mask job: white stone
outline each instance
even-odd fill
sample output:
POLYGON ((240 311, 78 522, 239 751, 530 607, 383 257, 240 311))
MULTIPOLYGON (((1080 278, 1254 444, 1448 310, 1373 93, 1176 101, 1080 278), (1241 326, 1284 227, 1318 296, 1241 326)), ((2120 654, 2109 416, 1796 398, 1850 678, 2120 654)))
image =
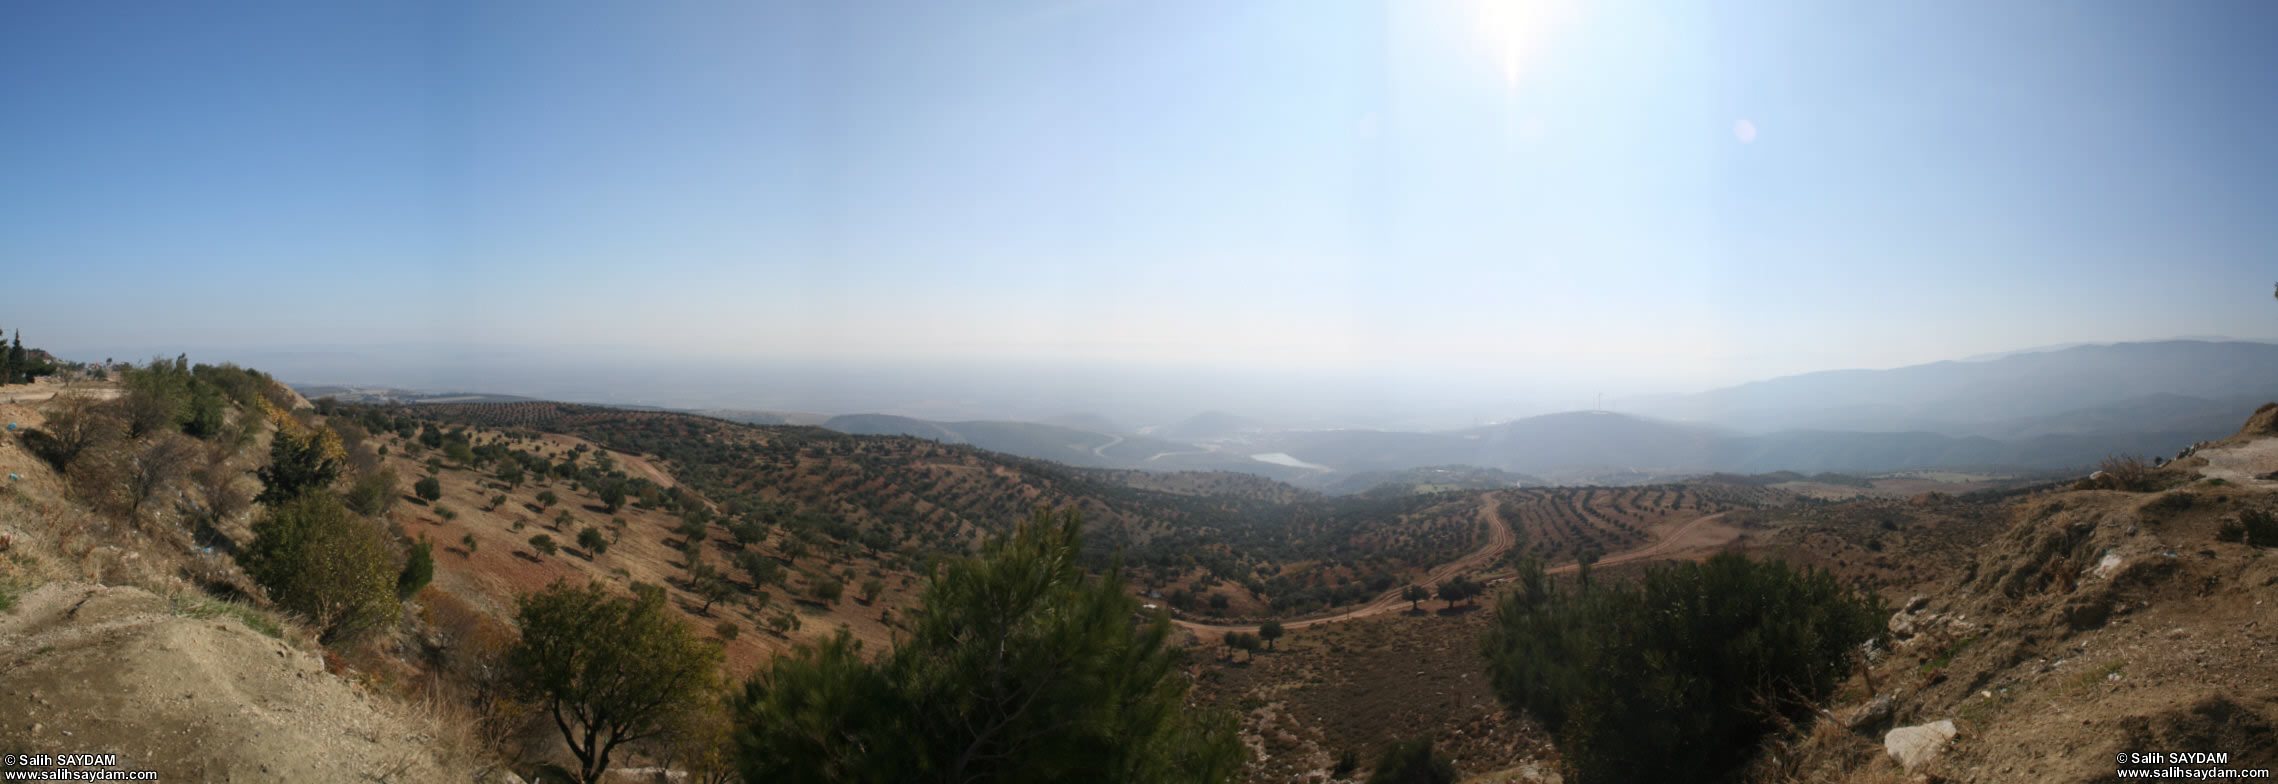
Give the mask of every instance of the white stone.
POLYGON ((1936 758, 1944 745, 1957 735, 1957 730, 1952 720, 1942 720, 1926 724, 1897 728, 1886 733, 1884 743, 1887 753, 1909 773, 1936 758))

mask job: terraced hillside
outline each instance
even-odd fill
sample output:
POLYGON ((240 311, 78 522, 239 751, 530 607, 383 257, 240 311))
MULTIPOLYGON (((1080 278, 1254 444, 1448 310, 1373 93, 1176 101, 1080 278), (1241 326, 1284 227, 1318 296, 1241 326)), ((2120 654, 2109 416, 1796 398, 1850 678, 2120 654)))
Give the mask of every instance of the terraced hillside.
POLYGON ((1523 536, 1518 551, 1537 555, 1551 562, 1574 560, 1586 553, 1609 554, 1638 549, 1673 533, 1678 527, 1712 514, 1789 505, 1797 500, 1791 493, 1759 486, 1717 482, 1696 482, 1629 487, 1569 487, 1529 488, 1498 491, 1506 521, 1519 528, 1523 536))

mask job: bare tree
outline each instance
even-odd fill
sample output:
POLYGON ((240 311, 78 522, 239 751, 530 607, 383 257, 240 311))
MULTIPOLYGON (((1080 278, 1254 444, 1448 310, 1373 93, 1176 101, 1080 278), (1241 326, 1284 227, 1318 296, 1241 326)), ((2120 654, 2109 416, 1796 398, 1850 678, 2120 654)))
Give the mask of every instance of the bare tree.
POLYGON ((228 464, 234 450, 216 443, 205 448, 188 474, 190 490, 183 505, 183 512, 209 526, 217 526, 247 510, 252 494, 240 483, 245 473, 228 464))
POLYGON ((149 440, 133 453, 126 463, 124 475, 128 517, 137 520, 141 505, 152 499, 162 488, 185 474, 199 450, 197 446, 184 437, 169 433, 163 433, 149 440))
POLYGON ((72 463, 90 449, 121 436, 125 424, 112 410, 90 396, 68 391, 55 397, 42 428, 26 434, 27 445, 59 471, 68 471, 72 463))

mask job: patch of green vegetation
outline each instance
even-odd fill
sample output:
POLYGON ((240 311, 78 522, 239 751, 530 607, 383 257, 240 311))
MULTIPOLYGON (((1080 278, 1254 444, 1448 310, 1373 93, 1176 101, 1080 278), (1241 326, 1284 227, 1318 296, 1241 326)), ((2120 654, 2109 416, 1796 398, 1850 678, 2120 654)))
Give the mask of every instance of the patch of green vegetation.
POLYGON ((1492 684, 1505 707, 1532 716, 1556 737, 1560 751, 1578 781, 1705 780, 1738 768, 1765 737, 1787 723, 1803 721, 1849 677, 1858 645, 1879 638, 1889 611, 1875 595, 1850 587, 1831 573, 1725 553, 1705 561, 1649 568, 1637 582, 1601 581, 1564 590, 1551 582, 1539 559, 1523 558, 1481 645, 1492 684), (1787 683, 1789 692, 1770 704, 1754 684, 1787 683))
POLYGON ((1979 634, 1956 639, 1941 648, 1936 655, 1922 664, 1920 671, 1924 674, 1929 674, 1945 668, 1958 656, 1979 639, 1979 634))
POLYGON ((10 584, 0 583, 0 612, 12 612, 15 606, 17 589, 10 584))
POLYGON ((284 639, 284 626, 276 618, 258 609, 221 600, 200 594, 178 593, 169 596, 175 615, 203 620, 224 616, 234 617, 251 629, 273 639, 284 639))

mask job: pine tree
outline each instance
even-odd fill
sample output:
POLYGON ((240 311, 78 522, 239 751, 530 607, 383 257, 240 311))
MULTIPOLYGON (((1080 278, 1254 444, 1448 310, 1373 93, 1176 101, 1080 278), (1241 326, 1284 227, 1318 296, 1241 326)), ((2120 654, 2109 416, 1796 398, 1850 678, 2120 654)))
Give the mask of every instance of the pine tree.
POLYGON ((341 475, 341 462, 328 456, 321 441, 313 438, 305 438, 280 429, 272 440, 270 465, 259 469, 256 473, 265 487, 255 501, 267 506, 276 506, 307 491, 326 488, 341 475))

